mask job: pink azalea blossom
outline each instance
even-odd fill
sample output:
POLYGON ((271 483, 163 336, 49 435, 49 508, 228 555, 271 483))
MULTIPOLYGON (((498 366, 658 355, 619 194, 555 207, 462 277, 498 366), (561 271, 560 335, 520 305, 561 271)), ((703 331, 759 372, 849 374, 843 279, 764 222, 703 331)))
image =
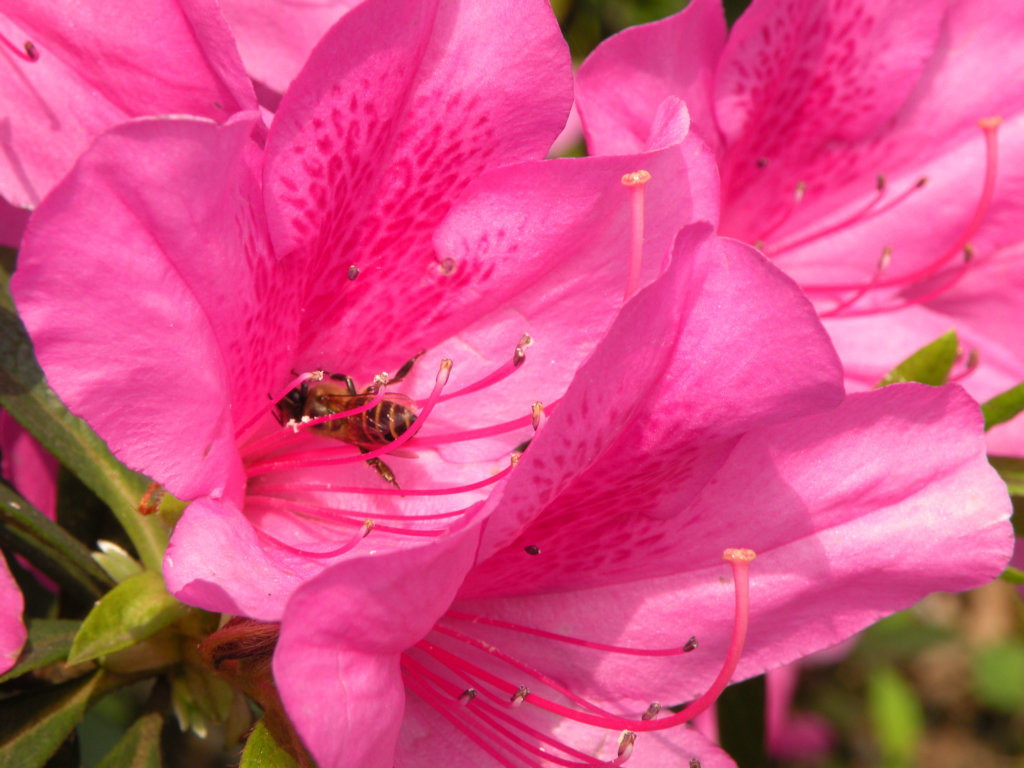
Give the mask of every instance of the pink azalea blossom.
MULTIPOLYGON (((0 474, 39 511, 51 519, 56 517, 56 478, 58 465, 54 457, 47 452, 7 412, 0 412, 0 474)), ((23 597, 4 560, 0 554, 0 675, 13 666, 28 635, 21 616, 25 607, 23 597)), ((35 571, 38 579, 48 588, 55 590, 56 586, 49 578, 35 571)), ((35 570, 22 561, 31 570, 35 570)))
MULTIPOLYGON (((895 386, 841 400, 841 372, 817 322, 796 288, 749 247, 711 236, 706 225, 681 232, 670 267, 626 305, 504 484, 449 536, 414 550, 346 560, 298 588, 286 608, 273 669, 283 703, 321 766, 526 766, 615 764, 621 730, 639 731, 629 765, 732 765, 726 756, 688 727, 642 732, 674 723, 665 711, 653 723, 639 718, 654 700, 666 706, 701 697, 728 660, 734 596, 721 551, 731 545, 749 546, 760 554, 751 566, 748 642, 734 670, 726 664, 725 678, 741 679, 832 644, 935 589, 959 590, 997 576, 1013 547, 1004 485, 986 464, 978 407, 957 387, 895 386), (682 650, 692 634, 700 646, 690 654, 682 650)), ((519 206, 503 213, 490 185, 484 194, 465 197, 445 223, 473 243, 473 219, 481 232, 503 227, 519 206)))
POLYGON ((0 555, 0 674, 4 673, 15 664, 27 638, 26 628, 22 620, 22 613, 24 609, 24 598, 1 553, 0 555))
MULTIPOLYGON (((5 119, 0 137, 0 194, 15 207, 33 208, 66 173, 91 139, 111 126, 141 115, 188 113, 222 121, 235 112, 255 107, 255 98, 227 27, 214 0, 154 0, 143 5, 125 0, 86 3, 62 0, 33 3, 10 0, 0 3, 0 102, 5 119)), ((5 233, 4 242, 13 242, 5 233)))
MULTIPOLYGON (((857 390, 874 385, 889 368, 955 326, 966 351, 956 374, 975 397, 984 400, 1024 380, 1024 339, 1018 319, 1024 315, 1024 242, 1021 237, 1024 82, 1018 75, 1024 60, 1018 34, 1024 26, 1024 6, 1010 0, 933 0, 911 3, 755 0, 727 35, 719 0, 695 0, 677 16, 626 31, 603 43, 580 69, 577 94, 591 152, 604 154, 636 151, 645 142, 658 107, 667 96, 685 100, 696 131, 718 155, 722 178, 721 233, 755 244, 798 281, 815 303, 844 362, 848 384, 857 390), (977 355, 978 366, 971 372, 968 351, 977 355)), ((1024 453, 1024 419, 992 432, 989 445, 996 451, 1024 453)))
MULTIPOLYGON (((176 528, 163 571, 173 594, 194 605, 260 619, 278 619, 293 588, 353 550, 409 546, 441 531, 464 510, 480 503, 508 473, 511 451, 532 434, 532 402, 554 404, 620 305, 630 217, 619 178, 638 166, 629 158, 523 171, 514 184, 544 187, 546 207, 513 218, 490 242, 465 243, 453 232, 434 249, 435 229, 468 181, 505 163, 542 157, 564 123, 571 101, 570 59, 552 14, 543 1, 468 5, 406 1, 362 3, 330 31, 283 100, 262 152, 250 139, 254 117, 241 115, 220 126, 198 119, 134 121, 102 136, 33 215, 11 287, 50 383, 74 412, 86 418, 120 458, 192 503, 176 528), (397 393, 417 399, 422 434, 387 459, 402 489, 384 483, 351 445, 277 424, 273 405, 318 368, 350 375, 361 388, 427 349, 397 393), (512 363, 524 331, 536 340, 525 366, 512 363), (445 383, 444 357, 455 361, 442 402, 430 393, 445 383), (404 526, 408 515, 429 519, 404 526)), ((682 221, 716 216, 656 179, 649 194, 649 241, 664 254, 682 221)), ((704 187, 715 179, 712 158, 684 139, 643 157, 658 179, 703 173, 704 187)), ((685 123, 668 120, 665 135, 683 139, 685 123)))

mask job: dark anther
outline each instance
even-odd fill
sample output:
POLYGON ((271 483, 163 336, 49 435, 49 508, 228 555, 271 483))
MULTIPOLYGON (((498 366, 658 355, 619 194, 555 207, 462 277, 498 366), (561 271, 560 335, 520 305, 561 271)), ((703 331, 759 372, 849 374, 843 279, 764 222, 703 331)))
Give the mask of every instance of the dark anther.
POLYGON ((686 642, 683 647, 683 652, 690 653, 698 647, 698 642, 696 636, 691 636, 686 642))
POLYGON ((529 555, 534 556, 539 555, 541 551, 539 547, 535 545, 528 545, 524 547, 524 551, 529 555))

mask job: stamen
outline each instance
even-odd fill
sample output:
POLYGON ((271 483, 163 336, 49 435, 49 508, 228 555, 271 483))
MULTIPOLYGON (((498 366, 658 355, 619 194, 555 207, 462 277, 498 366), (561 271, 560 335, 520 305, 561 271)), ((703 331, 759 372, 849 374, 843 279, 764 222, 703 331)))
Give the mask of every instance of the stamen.
POLYGON ((366 520, 355 535, 339 547, 328 551, 315 551, 289 545, 278 538, 270 534, 258 526, 254 526, 254 530, 259 537, 270 541, 273 545, 298 556, 316 558, 331 558, 339 556, 353 550, 375 527, 372 520, 366 520))
POLYGON ((33 63, 39 59, 39 54, 37 46, 31 40, 27 40, 19 47, 13 43, 4 36, 0 35, 0 43, 21 59, 30 63, 33 63))
POLYGON ((855 303, 879 283, 883 274, 891 263, 892 249, 887 245, 883 250, 871 280, 863 286, 851 296, 828 311, 819 313, 819 317, 824 318, 831 317, 839 314, 848 307, 855 303))
MULTIPOLYGON (((355 511, 347 511, 326 506, 256 493, 252 493, 247 496, 248 501, 265 505, 272 508, 290 511, 300 516, 331 522, 355 522, 362 513, 355 511)), ((391 514, 375 511, 375 519, 416 522, 449 519, 463 516, 469 510, 462 509, 441 513, 412 516, 408 514, 391 514)), ((306 488, 303 490, 333 490, 327 483, 319 488, 306 488)), ((289 486, 274 486, 272 490, 290 491, 289 486)), ((261 491, 271 491, 271 486, 260 486, 261 491)))
POLYGON ((628 730, 624 730, 620 737, 617 753, 619 757, 613 763, 613 765, 620 765, 625 762, 632 753, 637 736, 635 732, 628 730))
MULTIPOLYGON (((303 490, 311 490, 316 491, 329 490, 335 493, 365 494, 370 495, 417 496, 434 496, 459 494, 479 489, 498 482, 510 472, 514 464, 510 460, 510 465, 504 469, 482 480, 460 486, 429 489, 410 489, 333 486, 328 483, 321 484, 305 483, 286 486, 288 491, 303 490)), ((408 515, 399 518, 405 519, 408 515)))
MULTIPOLYGON (((721 670, 707 691, 679 712, 657 720, 633 719, 608 714, 535 672, 529 672, 544 683, 582 706, 585 711, 565 706, 533 692, 525 701, 555 715, 582 723, 604 728, 644 731, 664 730, 688 721, 705 711, 711 706, 727 685, 738 664, 747 630, 749 610, 749 565, 755 557, 754 551, 746 549, 726 549, 722 558, 731 564, 734 576, 735 604, 733 636, 721 670)), ((485 696, 496 697, 486 688, 481 688, 482 683, 515 699, 521 687, 510 684, 497 675, 423 639, 417 646, 462 678, 473 680, 474 687, 485 696)), ((492 656, 523 670, 530 669, 490 645, 438 625, 434 630, 467 642, 486 651, 492 656)), ((580 645, 598 648, 603 646, 573 640, 580 645)), ((550 633, 556 640, 566 637, 550 633)), ((540 637, 550 634, 535 631, 540 637)))
POLYGON ((347 271, 347 276, 348 280, 352 281, 356 280, 360 273, 360 269, 355 265, 350 265, 347 271))
POLYGON ((495 371, 474 383, 467 386, 453 393, 447 394, 440 398, 438 402, 443 402, 484 389, 506 378, 525 362, 526 354, 525 349, 533 344, 533 340, 530 335, 524 333, 515 348, 510 365, 506 364, 495 371))
POLYGON ((780 217, 757 239, 755 247, 763 251, 765 241, 785 225, 792 216, 797 207, 803 199, 806 191, 806 182, 800 181, 795 185, 791 203, 780 217))
MULTIPOLYGON (((543 638, 605 652, 648 657, 667 657, 689 652, 696 648, 696 638, 691 637, 685 645, 662 649, 632 648, 595 642, 533 628, 494 618, 450 610, 445 613, 444 618, 461 620, 476 624, 493 626, 543 638)), ((540 549, 531 544, 539 555, 540 549)))
POLYGON ((528 545, 524 547, 524 551, 528 554, 532 556, 536 556, 540 554, 541 550, 538 546, 534 545, 528 545))
POLYGON ((652 720, 657 717, 661 710, 661 705, 657 702, 652 702, 642 716, 642 720, 652 720))
MULTIPOLYGON (((985 175, 980 196, 970 219, 953 244, 936 259, 913 271, 886 279, 881 279, 876 271, 866 289, 908 286, 938 274, 947 264, 959 254, 965 255, 961 269, 971 261, 970 240, 981 226, 991 204, 994 193, 998 158, 997 130, 1003 119, 996 117, 981 119, 978 124, 983 133, 986 146, 985 175)), ((851 290, 864 292, 864 284, 804 284, 803 288, 806 292, 832 293, 851 290)), ((963 276, 962 271, 937 291, 928 292, 927 298, 918 297, 903 304, 883 309, 898 309, 920 303, 948 290, 963 276)), ((853 311, 844 311, 842 316, 850 316, 875 313, 880 309, 853 311)), ((892 209, 899 200, 894 200, 888 205, 873 212, 873 217, 892 209)), ((926 179, 920 179, 914 189, 922 188, 926 179)))
POLYGON ((630 199, 630 216, 631 224, 629 257, 626 283, 624 295, 624 301, 628 300, 637 290, 639 286, 644 236, 644 187, 651 178, 651 174, 645 170, 641 170, 626 174, 621 178, 621 183, 628 188, 630 199))
MULTIPOLYGON (((531 408, 531 415, 526 416, 488 427, 448 434, 419 437, 412 443, 414 447, 426 447, 455 442, 463 442, 507 433, 534 424, 536 406, 540 403, 536 403, 531 408)), ((553 410, 561 400, 559 399, 546 406, 547 411, 553 410)), ((542 411, 538 429, 546 417, 542 411)))

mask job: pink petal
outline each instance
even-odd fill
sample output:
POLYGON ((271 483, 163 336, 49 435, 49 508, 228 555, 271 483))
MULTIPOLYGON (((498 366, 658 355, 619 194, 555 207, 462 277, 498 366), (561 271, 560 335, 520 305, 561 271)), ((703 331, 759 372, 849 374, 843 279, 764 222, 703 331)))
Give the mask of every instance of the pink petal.
POLYGON ((12 206, 0 197, 0 245, 12 248, 17 248, 23 235, 29 216, 29 211, 12 206))
POLYGON ((353 765, 392 768, 394 747, 402 721, 404 693, 398 655, 425 635, 450 602, 472 560, 479 532, 473 527, 416 549, 353 559, 330 569, 295 592, 285 613, 274 659, 274 676, 287 712, 319 766, 353 765))
MULTIPOLYGON (((908 383, 848 397, 840 408, 746 434, 705 488, 677 518, 674 534, 650 535, 650 520, 640 517, 624 518, 611 528, 618 540, 595 544, 589 536, 575 554, 578 569, 615 569, 621 552, 660 559, 665 565, 659 577, 589 589, 487 599, 482 584, 475 599, 455 602, 454 610, 502 619, 597 642, 652 649, 678 647, 692 634, 698 637, 699 649, 682 657, 652 658, 606 654, 477 624, 476 635, 541 670, 557 670, 559 679, 579 693, 619 707, 645 707, 648 701, 683 701, 701 694, 721 666, 731 630, 734 594, 728 569, 720 560, 724 547, 752 547, 759 555, 751 567, 751 615, 748 639, 735 679, 742 679, 832 645, 890 613, 906 608, 933 591, 961 591, 987 582, 999 574, 1010 556, 1013 541, 1005 486, 986 462, 977 407, 957 386, 934 388, 908 383)), ((543 547, 539 556, 520 555, 522 586, 533 589, 532 561, 556 570, 543 547)), ((497 583, 494 589, 510 593, 507 584, 497 583)))
POLYGON ((0 554, 0 675, 13 667, 27 638, 26 628, 22 620, 24 601, 21 591, 10 572, 4 558, 0 554))
POLYGON ((93 4, 57 0, 44 3, 8 3, 0 20, 0 32, 17 46, 30 39, 38 52, 38 60, 30 63, 9 54, 2 56, 7 70, 0 79, 0 103, 5 104, 6 124, 1 140, 6 161, 0 163, 0 191, 14 206, 33 207, 67 171, 91 139, 109 127, 135 116, 187 113, 222 121, 235 112, 255 107, 255 98, 224 20, 212 0, 161 0, 140 5, 122 0, 93 4))
POLYGON ((693 226, 680 234, 669 271, 626 305, 510 478, 498 514, 488 522, 484 557, 503 546, 533 519, 539 520, 515 544, 470 575, 466 594, 519 589, 524 582, 534 589, 560 589, 597 580, 645 577, 672 566, 648 546, 633 547, 595 575, 586 561, 607 548, 621 549, 633 536, 641 540, 666 536, 686 522, 678 516, 729 454, 734 440, 747 430, 832 407, 842 397, 839 363, 809 305, 792 283, 748 246, 711 236, 708 226, 693 226), (535 544, 553 558, 522 558, 522 547, 535 544))
POLYGON ((571 69, 567 51, 547 2, 512 0, 475 4, 413 0, 368 0, 348 13, 324 38, 283 100, 268 139, 266 180, 271 231, 276 251, 295 259, 297 274, 309 276, 308 318, 312 318, 299 345, 313 364, 337 353, 349 337, 347 364, 356 368, 381 358, 413 321, 428 328, 446 294, 459 286, 460 279, 448 280, 431 245, 432 234, 463 187, 486 169, 521 160, 542 158, 564 123, 571 101, 571 69), (351 265, 362 271, 353 283, 346 276, 351 265))
POLYGON ((269 280, 255 280, 256 274, 270 270, 249 149, 251 118, 222 127, 200 120, 151 120, 125 125, 100 138, 32 217, 12 283, 13 294, 49 382, 72 411, 86 419, 128 466, 156 477, 174 494, 187 500, 205 494, 239 499, 243 483, 235 442, 233 417, 241 420, 255 408, 265 409, 274 342, 284 344, 286 291, 258 296, 258 282, 268 292, 269 280))
POLYGON ((52 520, 56 517, 56 487, 58 467, 58 461, 48 452, 7 412, 0 412, 0 474, 27 500, 39 511, 52 520))
POLYGON ((279 95, 284 92, 303 66, 310 53, 328 29, 361 0, 326 0, 322 2, 297 4, 286 0, 222 0, 221 4, 223 12, 237 41, 239 50, 247 72, 279 95))
POLYGON ((725 44, 726 28, 720 0, 694 0, 680 13, 650 24, 629 28, 605 41, 586 59, 577 76, 576 87, 578 103, 590 153, 604 155, 637 152, 644 148, 650 135, 651 119, 664 99, 671 96, 683 99, 693 118, 697 135, 715 149, 721 143, 714 122, 711 94, 716 63, 725 44))

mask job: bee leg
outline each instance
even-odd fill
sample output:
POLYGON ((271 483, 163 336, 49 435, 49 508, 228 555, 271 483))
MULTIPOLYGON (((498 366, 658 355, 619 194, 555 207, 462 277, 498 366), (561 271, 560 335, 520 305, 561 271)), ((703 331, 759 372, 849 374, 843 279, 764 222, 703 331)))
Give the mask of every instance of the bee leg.
POLYGON ((343 374, 330 374, 330 378, 344 383, 350 395, 355 395, 359 394, 351 377, 343 374))
MULTIPOLYGON (((397 488, 400 488, 393 471, 385 462, 378 458, 366 459, 366 463, 370 466, 387 482, 393 485, 397 488)), ((360 448, 361 453, 367 453, 369 449, 360 448)))
POLYGON ((393 384, 398 382, 405 378, 411 371, 417 359, 425 353, 425 350, 422 350, 405 363, 394 376, 389 379, 389 384, 393 384))

